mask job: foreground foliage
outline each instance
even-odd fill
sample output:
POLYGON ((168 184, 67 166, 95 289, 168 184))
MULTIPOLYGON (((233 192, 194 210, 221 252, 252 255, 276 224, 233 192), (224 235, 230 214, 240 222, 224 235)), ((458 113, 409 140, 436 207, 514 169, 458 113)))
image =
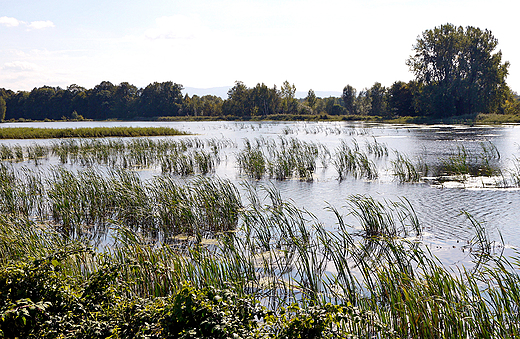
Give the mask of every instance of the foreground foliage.
MULTIPOLYGON (((468 221, 476 236, 466 245, 474 261, 470 270, 460 266, 457 271, 444 266, 418 242, 423 230, 408 200, 380 201, 360 195, 347 198, 347 214, 331 206, 330 210, 336 217, 336 227, 326 227, 310 214, 283 200, 274 188, 249 185, 243 186, 246 198, 233 219, 234 227, 231 231, 213 231, 165 242, 145 230, 146 222, 132 228, 134 221, 125 214, 109 223, 110 231, 104 243, 89 242, 90 236, 70 237, 66 230, 50 223, 31 220, 15 210, 0 214, 0 332, 4 338, 341 338, 388 338, 477 337, 481 338, 514 337, 520 335, 520 282, 518 257, 508 258, 495 254, 484 228, 468 214, 468 221)), ((197 212, 206 217, 189 219, 193 229, 200 229, 209 222, 219 224, 226 221, 229 215, 217 209, 203 209, 197 212)), ((222 185, 222 181, 208 178, 195 189, 222 185)), ((86 223, 76 226, 85 231, 90 229, 86 223)), ((164 227, 176 227, 165 222, 164 227)))

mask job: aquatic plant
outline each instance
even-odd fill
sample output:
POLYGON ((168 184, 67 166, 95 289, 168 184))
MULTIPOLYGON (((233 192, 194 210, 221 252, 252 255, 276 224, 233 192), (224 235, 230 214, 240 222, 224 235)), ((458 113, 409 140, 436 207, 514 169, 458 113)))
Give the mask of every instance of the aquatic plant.
POLYGON ((354 138, 352 149, 345 140, 342 140, 340 145, 336 150, 333 159, 333 164, 341 181, 350 175, 356 178, 365 178, 369 180, 377 179, 378 175, 377 168, 373 161, 368 158, 367 154, 361 151, 358 145, 354 138))
POLYGON ((399 182, 403 183, 408 182, 419 182, 422 176, 426 176, 428 173, 428 166, 423 162, 419 159, 415 164, 405 155, 397 151, 395 151, 396 158, 391 161, 392 169, 392 174, 397 178, 399 182))
POLYGON ((471 151, 463 145, 458 145, 456 151, 446 159, 441 160, 442 165, 440 171, 448 175, 463 175, 468 174, 476 176, 491 176, 499 173, 496 162, 500 160, 500 154, 494 144, 490 142, 482 142, 480 145, 481 151, 477 153, 476 151, 471 151))
MULTIPOLYGON (((321 154, 327 154, 325 146, 309 142, 301 141, 295 138, 290 138, 280 137, 276 143, 274 140, 266 140, 262 138, 256 138, 253 143, 247 139, 244 142, 244 148, 236 156, 238 166, 240 170, 249 176, 256 179, 260 179, 267 173, 269 176, 278 180, 285 180, 294 177, 304 181, 312 181, 316 168, 316 163, 321 154)), ((322 155, 322 160, 327 155, 322 155)))
POLYGON ((367 139, 365 143, 366 148, 368 153, 374 155, 375 157, 379 157, 388 156, 388 148, 386 144, 384 143, 379 143, 375 137, 373 137, 373 142, 371 142, 367 139))
MULTIPOLYGON (((472 245, 476 256, 486 255, 488 259, 472 270, 453 270, 443 265, 417 242, 405 237, 420 234, 421 229, 412 207, 406 200, 379 202, 368 196, 351 196, 348 201, 346 214, 354 217, 354 224, 347 224, 339 209, 329 208, 337 217, 336 229, 332 230, 310 214, 281 199, 280 193, 271 187, 260 187, 250 184, 245 187, 248 202, 238 209, 232 208, 231 223, 238 222, 236 232, 224 232, 208 238, 202 233, 188 246, 182 247, 173 242, 155 243, 131 225, 114 225, 112 246, 94 248, 64 236, 48 224, 43 224, 15 215, 0 214, 0 330, 7 336, 52 336, 65 329, 74 336, 87 332, 90 337, 135 337, 138 333, 152 338, 185 333, 204 335, 205 331, 217 326, 228 335, 236 334, 251 337, 301 336, 364 337, 514 337, 520 334, 518 306, 520 302, 519 258, 494 257, 488 250, 489 238, 478 230, 472 245)), ((154 196, 165 202, 170 193, 183 187, 165 178, 156 183, 154 196)), ((219 202, 195 219, 215 225, 214 216, 224 213, 225 208, 219 202)), ((129 181, 130 192, 139 192, 138 183, 122 172, 120 181, 129 181)), ((208 177, 188 184, 200 190, 206 189, 208 177)), ((210 194, 195 210, 220 197, 210 194)), ((177 196, 188 200, 190 189, 177 196)), ((216 191, 230 195, 216 185, 216 191)), ((116 173, 106 181, 116 180, 116 173)))
POLYGON ((257 146, 253 146, 250 141, 246 138, 244 148, 237 154, 236 158, 239 169, 247 175, 252 178, 257 180, 261 179, 264 175, 266 171, 266 160, 263 155, 261 147, 257 146))

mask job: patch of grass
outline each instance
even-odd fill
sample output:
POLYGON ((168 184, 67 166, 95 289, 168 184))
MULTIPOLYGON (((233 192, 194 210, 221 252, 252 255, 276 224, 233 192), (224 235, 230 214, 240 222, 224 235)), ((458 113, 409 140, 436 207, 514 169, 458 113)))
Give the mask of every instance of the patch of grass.
POLYGON ((481 113, 476 116, 475 122, 481 124, 491 124, 514 123, 520 123, 520 115, 516 114, 498 114, 494 113, 486 114, 481 113))
POLYGON ((496 146, 490 142, 482 142, 480 145, 480 152, 475 151, 471 151, 463 145, 457 145, 457 149, 451 152, 454 153, 446 159, 442 161, 441 172, 450 175, 464 175, 469 174, 475 176, 492 176, 500 173, 497 163, 500 159, 500 154, 496 146))
POLYGON ((0 139, 39 139, 62 138, 89 138, 112 137, 128 137, 151 136, 161 136, 186 135, 187 133, 172 128, 160 127, 104 127, 82 128, 65 128, 61 129, 55 128, 41 128, 19 127, 11 128, 0 128, 0 139))

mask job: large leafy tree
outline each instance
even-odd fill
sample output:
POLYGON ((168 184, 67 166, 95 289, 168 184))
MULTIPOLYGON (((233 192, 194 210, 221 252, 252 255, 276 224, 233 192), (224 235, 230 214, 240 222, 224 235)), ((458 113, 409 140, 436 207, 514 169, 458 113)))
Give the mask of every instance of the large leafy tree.
POLYGON ((386 88, 382 86, 378 81, 368 90, 368 94, 371 102, 370 115, 377 116, 384 116, 387 114, 386 109, 385 94, 386 96, 386 88))
POLYGON ((389 88, 388 93, 387 100, 388 108, 388 114, 392 116, 416 116, 413 103, 413 83, 406 83, 401 81, 397 81, 389 88))
POLYGON ((280 90, 280 94, 282 99, 282 109, 284 113, 289 114, 293 114, 297 113, 297 109, 298 105, 297 101, 295 98, 296 88, 294 84, 291 85, 287 80, 283 82, 280 90))
POLYGON ((355 88, 349 85, 348 85, 344 87, 342 95, 342 99, 347 112, 352 115, 357 113, 356 110, 356 98, 357 92, 355 88))
POLYGON ((223 106, 223 110, 224 114, 228 115, 241 116, 250 116, 252 111, 252 107, 250 98, 251 96, 251 91, 244 83, 240 81, 236 81, 234 86, 228 91, 228 99, 224 102, 223 106))
POLYGON ((305 102, 306 100, 308 106, 312 109, 314 108, 317 102, 317 97, 312 89, 310 89, 306 98, 305 97, 305 102))
POLYGON ((149 85, 140 92, 140 110, 139 114, 145 117, 170 116, 178 116, 183 103, 184 98, 182 94, 183 86, 179 84, 170 81, 161 83, 155 82, 149 85))
POLYGON ((498 42, 489 30, 483 30, 469 26, 465 28, 455 26, 451 24, 446 24, 423 32, 414 46, 415 53, 407 60, 407 64, 415 75, 418 82, 422 87, 421 95, 426 96, 430 113, 436 116, 445 116, 497 111, 504 100, 509 90, 505 82, 509 62, 502 62, 502 55, 500 51, 495 52, 498 42))
POLYGON ((250 92, 250 99, 253 104, 253 115, 260 115, 264 116, 278 113, 281 102, 280 96, 275 86, 271 89, 263 83, 261 84, 257 84, 250 92))

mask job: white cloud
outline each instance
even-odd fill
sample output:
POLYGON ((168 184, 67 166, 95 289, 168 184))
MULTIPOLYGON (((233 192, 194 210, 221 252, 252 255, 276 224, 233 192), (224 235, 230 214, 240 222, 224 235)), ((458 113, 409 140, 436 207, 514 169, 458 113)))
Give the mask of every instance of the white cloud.
POLYGON ((3 16, 4 17, 0 17, 0 25, 3 25, 7 27, 14 27, 19 26, 19 25, 21 22, 15 18, 14 18, 3 16))
POLYGON ((55 27, 54 23, 48 20, 46 21, 34 21, 29 24, 28 27, 32 29, 38 29, 51 28, 55 27))
POLYGON ((7 70, 16 71, 37 71, 39 68, 36 64, 24 61, 13 61, 15 62, 11 62, 5 63, 3 69, 7 70))
POLYGON ((16 27, 22 25, 26 26, 30 29, 38 29, 51 28, 55 27, 54 23, 53 22, 48 20, 44 21, 34 21, 29 23, 22 21, 19 20, 15 18, 3 16, 4 17, 0 17, 0 25, 2 25, 8 27, 16 27))

